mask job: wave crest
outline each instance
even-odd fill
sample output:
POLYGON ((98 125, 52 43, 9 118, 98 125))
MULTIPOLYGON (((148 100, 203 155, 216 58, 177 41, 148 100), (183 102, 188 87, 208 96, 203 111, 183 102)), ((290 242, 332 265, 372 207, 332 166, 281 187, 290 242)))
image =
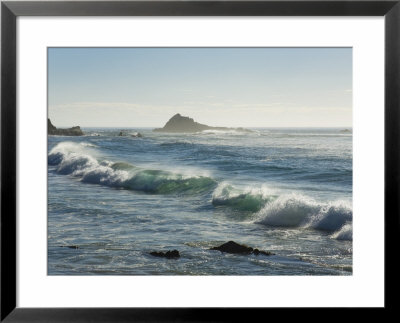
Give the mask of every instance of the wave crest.
MULTIPOLYGON (((258 218, 257 223, 271 226, 292 227, 310 227, 315 229, 333 232, 337 231, 337 235, 332 236, 337 239, 350 236, 348 225, 351 227, 352 217, 352 209, 350 203, 343 201, 332 202, 327 204, 319 203, 311 199, 304 196, 292 194, 293 195, 282 195, 275 200, 268 204, 258 212, 258 218), (343 229, 344 231, 340 233, 343 229)), ((349 240, 344 238, 341 240, 349 240)))
POLYGON ((96 153, 87 147, 82 146, 71 142, 62 142, 55 146, 50 152, 48 156, 48 161, 49 165, 56 166, 56 171, 61 174, 74 176, 80 178, 82 182, 104 185, 119 188, 157 194, 175 194, 179 193, 192 194, 202 193, 210 190, 215 187, 216 183, 214 179, 206 176, 189 175, 160 170, 152 170, 140 168, 128 163, 122 162, 113 162, 96 158, 96 153))
POLYGON ((237 210, 243 211, 256 212, 258 211, 274 198, 274 196, 269 194, 268 190, 264 188, 256 189, 252 188, 248 188, 244 190, 240 190, 226 183, 222 183, 214 190, 212 198, 212 204, 215 206, 225 206, 233 208, 237 210))
POLYGON ((341 229, 334 233, 331 237, 337 240, 352 240, 353 238, 352 224, 350 223, 346 223, 341 229))

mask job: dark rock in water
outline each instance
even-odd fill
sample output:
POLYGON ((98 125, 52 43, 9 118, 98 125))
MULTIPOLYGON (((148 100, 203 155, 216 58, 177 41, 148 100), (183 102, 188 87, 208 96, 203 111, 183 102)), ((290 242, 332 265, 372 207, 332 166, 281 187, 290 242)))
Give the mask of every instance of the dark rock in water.
POLYGON ((71 127, 73 128, 63 129, 59 129, 54 126, 51 122, 49 118, 48 120, 48 135, 52 135, 71 136, 80 136, 84 135, 83 131, 81 130, 79 126, 71 127))
POLYGON ((229 242, 223 244, 217 247, 210 248, 210 250, 218 250, 222 252, 230 253, 235 254, 253 254, 258 255, 260 254, 268 256, 270 255, 274 255, 273 253, 265 251, 261 251, 258 249, 254 249, 250 247, 243 245, 241 245, 233 241, 229 241, 229 242))
POLYGON ((253 248, 238 244, 237 243, 233 241, 229 241, 229 242, 223 244, 217 247, 214 247, 209 250, 218 250, 222 252, 240 254, 250 254, 253 250, 253 248))
POLYGON ((79 249, 79 246, 73 245, 69 245, 65 246, 61 246, 59 247, 64 247, 72 249, 79 249))
POLYGON ((274 253, 267 251, 263 251, 258 249, 254 249, 253 252, 254 255, 259 255, 259 254, 267 256, 274 255, 274 253))
POLYGON ((143 136, 142 134, 138 132, 128 133, 127 131, 123 130, 121 130, 118 135, 119 136, 128 136, 138 138, 142 138, 143 136))
POLYGON ((173 251, 168 251, 164 253, 165 252, 161 252, 153 251, 155 252, 150 252, 150 255, 157 257, 163 257, 168 259, 179 258, 180 256, 179 251, 177 250, 171 250, 173 251))
POLYGON ((157 128, 152 131, 158 132, 181 133, 187 133, 200 132, 206 130, 234 130, 239 131, 250 132, 252 131, 242 128, 215 127, 210 126, 196 122, 191 118, 183 116, 182 117, 179 113, 175 115, 167 122, 163 128, 157 128))

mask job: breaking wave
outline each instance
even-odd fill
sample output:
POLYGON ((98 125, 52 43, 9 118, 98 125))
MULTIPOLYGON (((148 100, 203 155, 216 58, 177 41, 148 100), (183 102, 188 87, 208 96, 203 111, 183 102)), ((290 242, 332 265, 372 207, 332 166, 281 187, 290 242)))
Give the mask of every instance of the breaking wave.
POLYGON ((145 192, 156 194, 195 194, 209 191, 216 186, 215 180, 206 176, 189 175, 162 170, 152 169, 144 169, 128 163, 122 162, 113 162, 101 159, 96 151, 91 147, 78 144, 71 142, 63 142, 56 145, 50 152, 48 156, 48 164, 54 166, 57 172, 61 174, 77 177, 83 182, 104 185, 112 187, 145 192))
POLYGON ((160 169, 145 169, 126 162, 115 162, 103 159, 98 152, 95 145, 83 143, 62 142, 53 147, 48 155, 48 164, 54 167, 57 173, 77 177, 81 182, 103 185, 116 188, 137 191, 154 194, 199 194, 213 192, 211 202, 214 207, 224 207, 233 212, 238 212, 246 216, 251 215, 252 221, 266 226, 311 228, 330 232, 332 238, 339 240, 352 240, 352 208, 351 203, 344 201, 321 203, 302 195, 296 194, 277 194, 264 186, 256 188, 254 187, 238 188, 225 182, 219 184, 212 178, 206 175, 189 174, 160 169))
POLYGON ((330 232, 335 232, 332 237, 339 240, 352 240, 352 208, 349 202, 341 201, 326 203, 319 203, 311 199, 300 195, 292 194, 290 195, 282 195, 270 203, 266 204, 258 213, 258 218, 257 222, 268 226, 291 227, 307 227, 330 232))
POLYGON ((352 224, 350 223, 346 223, 343 227, 332 235, 332 238, 339 240, 352 240, 353 238, 352 224))
POLYGON ((226 183, 222 183, 214 190, 212 198, 212 204, 215 206, 225 206, 233 208, 237 210, 253 212, 256 212, 260 210, 269 202, 273 200, 274 198, 266 188, 254 189, 256 188, 247 188, 244 190, 240 190, 231 185, 226 183))

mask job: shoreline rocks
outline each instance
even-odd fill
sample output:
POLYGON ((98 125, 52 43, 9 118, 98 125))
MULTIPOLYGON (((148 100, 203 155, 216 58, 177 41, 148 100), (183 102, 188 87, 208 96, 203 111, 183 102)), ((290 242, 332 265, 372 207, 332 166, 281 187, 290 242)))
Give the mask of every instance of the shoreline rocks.
POLYGON ((54 126, 51 122, 49 118, 48 120, 48 135, 52 135, 69 136, 82 136, 85 134, 84 133, 80 128, 79 126, 75 126, 71 128, 63 129, 59 129, 54 126))
POLYGON ((210 250, 216 250, 227 253, 236 254, 243 254, 247 255, 252 254, 257 255, 262 254, 268 256, 273 255, 275 254, 268 251, 263 251, 258 249, 254 249, 251 247, 247 247, 249 246, 239 244, 233 241, 228 242, 216 247, 210 248, 210 250))

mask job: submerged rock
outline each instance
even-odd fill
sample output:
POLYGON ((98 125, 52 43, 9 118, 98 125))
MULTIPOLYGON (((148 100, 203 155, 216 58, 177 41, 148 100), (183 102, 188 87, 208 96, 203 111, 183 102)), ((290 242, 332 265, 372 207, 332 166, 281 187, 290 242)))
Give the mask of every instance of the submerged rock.
POLYGON ((59 129, 54 126, 51 122, 49 118, 48 120, 48 135, 52 135, 71 136, 80 136, 84 135, 83 131, 81 130, 79 126, 76 126, 71 128, 63 129, 59 129))
POLYGON ((182 116, 178 113, 171 118, 165 125, 163 128, 157 128, 152 131, 158 132, 181 133, 187 133, 200 132, 206 130, 220 130, 224 131, 229 130, 249 132, 252 131, 242 128, 215 127, 210 126, 196 122, 192 118, 188 117, 182 116))
POLYGON ((251 247, 247 247, 249 246, 239 244, 233 241, 228 242, 216 247, 210 248, 210 250, 220 250, 218 251, 234 254, 253 254, 258 255, 260 254, 268 256, 270 255, 274 255, 273 253, 266 251, 261 251, 258 249, 254 249, 251 247))
POLYGON ((274 253, 267 251, 263 251, 258 249, 254 249, 253 252, 253 254, 257 255, 261 254, 262 255, 268 256, 272 255, 276 255, 274 253))
POLYGON ((222 252, 240 254, 248 254, 252 253, 253 249, 253 248, 243 245, 241 245, 233 241, 229 241, 229 242, 223 244, 217 247, 210 248, 210 250, 218 250, 222 252))
POLYGON ((62 247, 73 249, 79 249, 79 246, 75 245, 66 245, 64 246, 59 246, 62 247))
POLYGON ((156 251, 150 252, 150 255, 157 257, 163 257, 168 259, 179 258, 180 258, 180 255, 178 250, 171 250, 173 251, 168 251, 164 253, 165 252, 158 252, 156 251))

